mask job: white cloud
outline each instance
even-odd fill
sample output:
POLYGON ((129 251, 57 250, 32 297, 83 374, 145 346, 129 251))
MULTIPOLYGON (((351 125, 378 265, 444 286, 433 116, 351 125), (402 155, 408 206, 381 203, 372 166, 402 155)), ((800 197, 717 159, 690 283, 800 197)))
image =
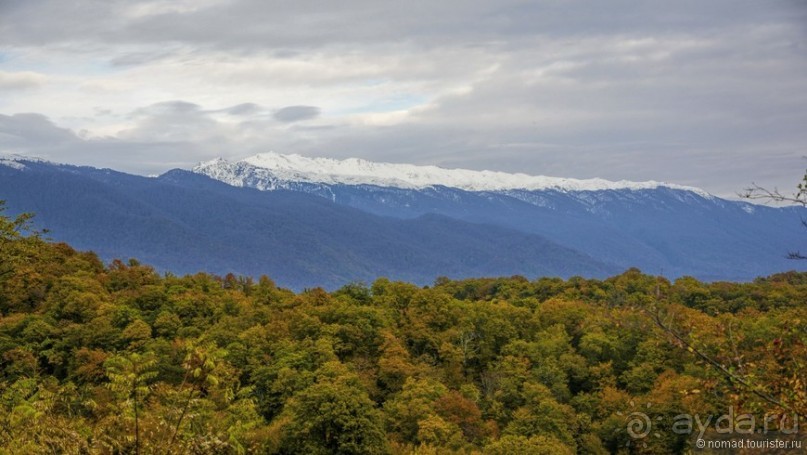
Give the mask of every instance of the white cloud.
POLYGON ((0 70, 0 91, 11 90, 22 90, 36 88, 40 87, 46 83, 47 79, 45 75, 30 71, 10 72, 0 70))

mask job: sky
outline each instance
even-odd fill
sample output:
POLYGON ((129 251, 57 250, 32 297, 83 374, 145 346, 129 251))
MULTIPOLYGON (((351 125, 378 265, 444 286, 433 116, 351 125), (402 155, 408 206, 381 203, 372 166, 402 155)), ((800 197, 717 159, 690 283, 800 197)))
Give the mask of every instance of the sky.
POLYGON ((566 177, 663 181, 699 187, 719 196, 732 197, 753 183, 787 192, 795 188, 807 165, 807 2, 801 0, 646 0, 436 1, 292 0, 0 0, 0 152, 31 155, 60 162, 107 167, 148 176, 218 157, 235 160, 266 151, 337 158, 358 157, 372 160, 566 177))

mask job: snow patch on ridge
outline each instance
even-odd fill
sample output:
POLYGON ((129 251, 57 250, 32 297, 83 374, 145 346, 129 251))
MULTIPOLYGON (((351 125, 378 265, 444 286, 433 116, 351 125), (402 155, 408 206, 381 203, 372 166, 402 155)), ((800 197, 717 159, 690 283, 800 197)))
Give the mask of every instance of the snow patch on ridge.
POLYGON ((16 170, 25 170, 26 168, 24 162, 43 163, 50 163, 49 161, 36 157, 32 157, 11 153, 0 153, 0 165, 4 166, 9 167, 16 170))
POLYGON ((13 169, 19 170, 23 170, 27 168, 26 167, 25 165, 17 161, 9 159, 7 159, 4 157, 0 157, 0 165, 3 166, 9 167, 13 169))
POLYGON ((409 189, 420 189, 437 186, 444 186, 468 191, 551 190, 570 192, 613 190, 633 190, 654 189, 662 187, 693 192, 703 197, 712 198, 707 192, 698 188, 653 181, 635 182, 624 180, 616 182, 598 178, 592 179, 573 179, 491 171, 479 171, 463 169, 447 169, 439 167, 375 162, 354 158, 342 160, 327 158, 310 158, 295 154, 262 153, 234 163, 219 158, 196 165, 193 171, 235 186, 250 186, 267 190, 285 186, 282 182, 300 182, 321 184, 368 185, 409 189), (261 185, 256 185, 256 180, 265 180, 261 185), (250 182, 244 181, 248 174, 250 182))

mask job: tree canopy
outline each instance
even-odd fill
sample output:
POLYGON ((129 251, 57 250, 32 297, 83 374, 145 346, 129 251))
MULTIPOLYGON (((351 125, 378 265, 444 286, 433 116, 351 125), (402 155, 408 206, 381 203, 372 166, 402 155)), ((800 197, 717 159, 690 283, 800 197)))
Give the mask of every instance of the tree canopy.
POLYGON ((134 260, 103 264, 93 253, 81 252, 26 230, 28 217, 0 218, 0 453, 310 453, 333 454, 488 453, 683 453, 690 437, 672 432, 670 417, 683 413, 723 415, 731 408, 737 413, 807 416, 807 273, 788 272, 745 283, 704 283, 688 276, 673 281, 632 270, 605 280, 508 277, 455 280, 441 278, 427 288, 381 278, 370 284, 354 283, 332 292, 317 288, 298 293, 277 287, 271 279, 199 274, 181 277, 161 274, 134 260), (660 418, 654 429, 660 436, 635 441, 626 431, 626 417, 638 403, 660 418))

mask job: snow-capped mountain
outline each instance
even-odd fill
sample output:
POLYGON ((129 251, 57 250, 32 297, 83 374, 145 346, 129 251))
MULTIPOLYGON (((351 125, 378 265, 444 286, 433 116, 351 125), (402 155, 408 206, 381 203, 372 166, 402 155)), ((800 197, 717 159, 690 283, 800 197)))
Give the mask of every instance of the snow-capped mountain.
POLYGON ((636 266, 647 271, 672 275, 696 275, 702 278, 740 278, 765 273, 760 257, 784 268, 793 266, 782 258, 789 249, 797 248, 805 241, 799 218, 805 210, 796 208, 778 209, 718 198, 698 188, 658 182, 609 181, 601 179, 582 180, 508 173, 371 162, 358 159, 339 160, 267 153, 234 162, 218 159, 197 165, 192 171, 234 186, 252 188, 264 191, 286 190, 317 195, 335 203, 378 215, 404 219, 436 214, 470 222, 489 224, 543 236, 554 242, 622 267, 636 266))
POLYGON ((706 192, 697 188, 653 181, 635 182, 624 180, 615 182, 602 179, 577 179, 527 175, 522 173, 508 173, 484 170, 450 169, 432 166, 375 162, 354 158, 339 160, 328 158, 310 158, 295 154, 262 153, 233 163, 221 158, 198 164, 193 171, 235 186, 248 186, 266 190, 283 188, 290 183, 305 183, 335 185, 371 185, 390 188, 419 189, 441 186, 475 192, 517 190, 537 191, 541 190, 572 191, 632 190, 655 189, 661 187, 690 191, 708 197, 706 192))
POLYGON ((166 270, 182 273, 203 270, 219 273, 268 274, 282 284, 297 287, 323 284, 332 287, 355 280, 372 281, 377 275, 429 284, 438 274, 455 277, 489 275, 562 276, 607 276, 632 267, 673 278, 687 274, 708 280, 745 280, 782 271, 807 268, 807 262, 785 260, 786 252, 807 249, 801 219, 807 219, 807 209, 796 207, 772 208, 714 197, 698 189, 654 182, 609 182, 602 180, 580 180, 346 160, 312 159, 293 155, 263 154, 238 162, 215 160, 196 166, 192 172, 178 169, 150 179, 109 170, 62 165, 24 157, 0 157, 0 200, 6 200, 9 213, 34 212, 39 228, 51 228, 53 238, 98 252, 105 259, 134 256, 166 270))
POLYGON ((286 191, 263 192, 227 185, 207 177, 177 168, 153 179, 109 170, 65 165, 17 158, 0 162, 0 199, 7 203, 5 216, 32 211, 36 227, 49 229, 48 237, 69 243, 77 248, 95 251, 104 260, 133 257, 172 273, 192 273, 203 271, 220 274, 233 273, 257 277, 265 273, 281 286, 299 289, 316 286, 334 288, 355 281, 371 282, 381 276, 424 284, 432 283, 436 277, 508 276, 519 273, 528 276, 607 276, 619 272, 621 268, 529 233, 432 215, 407 220, 385 217, 339 205, 315 195, 286 191))

